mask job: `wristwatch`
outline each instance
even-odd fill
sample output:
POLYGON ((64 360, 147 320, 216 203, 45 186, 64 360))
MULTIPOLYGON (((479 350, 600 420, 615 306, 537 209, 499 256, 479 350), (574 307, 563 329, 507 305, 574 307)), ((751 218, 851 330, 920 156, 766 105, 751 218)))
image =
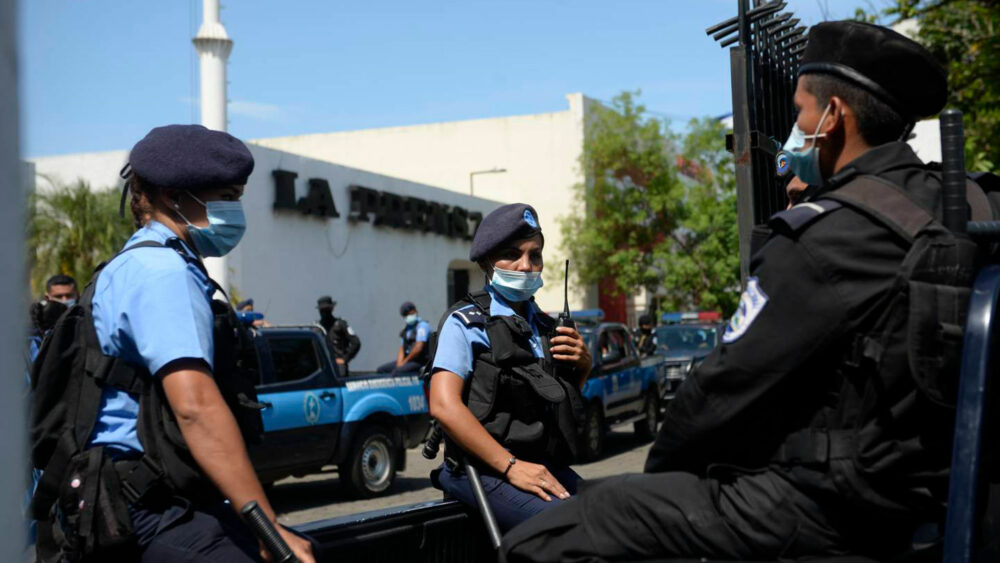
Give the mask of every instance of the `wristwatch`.
POLYGON ((504 472, 503 473, 503 477, 506 479, 510 470, 515 464, 517 462, 517 458, 515 456, 511 456, 508 460, 508 464, 504 472))

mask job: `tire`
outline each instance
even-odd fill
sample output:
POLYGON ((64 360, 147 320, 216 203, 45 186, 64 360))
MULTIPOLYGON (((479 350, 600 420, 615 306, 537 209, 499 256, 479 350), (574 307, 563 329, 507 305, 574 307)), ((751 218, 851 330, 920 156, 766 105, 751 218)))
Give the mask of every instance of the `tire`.
POLYGON ((604 421, 600 404, 593 403, 587 407, 585 421, 582 434, 582 438, 583 456, 586 461, 592 461, 598 459, 602 454, 604 445, 605 433, 604 421))
POLYGON ((646 395, 644 403, 643 412, 645 415, 644 419, 634 422, 633 425, 636 436, 643 441, 649 441, 653 440, 657 432, 659 409, 659 402, 655 390, 650 390, 646 395))
POLYGON ((367 426, 359 432, 347 464, 339 469, 342 484, 355 498, 370 498, 380 495, 391 487, 396 473, 397 457, 400 450, 392 441, 392 433, 379 426, 367 426))

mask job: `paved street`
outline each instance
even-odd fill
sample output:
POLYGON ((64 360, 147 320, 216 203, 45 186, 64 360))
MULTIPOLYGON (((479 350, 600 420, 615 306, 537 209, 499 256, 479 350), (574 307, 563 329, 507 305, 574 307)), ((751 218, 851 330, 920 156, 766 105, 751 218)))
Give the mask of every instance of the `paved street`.
MULTIPOLYGON (((441 492, 433 488, 429 479, 429 473, 441 460, 431 462, 423 458, 418 448, 409 450, 406 470, 397 476, 390 494, 371 500, 350 500, 340 486, 336 470, 330 467, 322 473, 301 478, 291 478, 278 482, 270 494, 271 501, 278 512, 282 523, 289 525, 361 512, 437 499, 441 499, 441 492)), ((604 459, 591 463, 574 466, 575 470, 586 480, 629 472, 640 472, 651 444, 638 441, 629 426, 608 435, 604 459)))

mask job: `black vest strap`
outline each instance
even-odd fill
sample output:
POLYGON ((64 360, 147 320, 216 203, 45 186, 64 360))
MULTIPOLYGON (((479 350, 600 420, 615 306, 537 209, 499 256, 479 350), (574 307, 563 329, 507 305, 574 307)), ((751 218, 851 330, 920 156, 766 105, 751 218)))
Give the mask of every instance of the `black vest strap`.
POLYGON ((836 200, 861 210, 868 214, 894 231, 908 242, 912 243, 917 233, 934 220, 929 212, 914 202, 896 186, 880 178, 873 176, 860 176, 831 192, 825 193, 822 197, 836 200))

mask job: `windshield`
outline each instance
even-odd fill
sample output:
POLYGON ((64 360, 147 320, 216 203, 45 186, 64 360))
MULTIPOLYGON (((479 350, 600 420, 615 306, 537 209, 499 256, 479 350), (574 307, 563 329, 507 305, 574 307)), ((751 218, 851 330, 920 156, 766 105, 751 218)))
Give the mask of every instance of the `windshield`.
POLYGON ((676 325, 661 326, 656 329, 658 346, 662 349, 671 351, 682 350, 688 350, 711 349, 715 347, 717 340, 717 329, 713 327, 676 325))

